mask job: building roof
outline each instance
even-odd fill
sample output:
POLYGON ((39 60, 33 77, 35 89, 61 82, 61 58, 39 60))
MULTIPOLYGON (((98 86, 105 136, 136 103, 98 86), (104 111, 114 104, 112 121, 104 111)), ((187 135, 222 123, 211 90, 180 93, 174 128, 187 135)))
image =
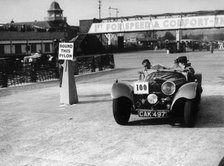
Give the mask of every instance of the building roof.
POLYGON ((12 25, 16 27, 27 26, 31 26, 33 28, 40 29, 44 29, 59 28, 67 28, 69 26, 66 21, 55 22, 53 21, 36 21, 32 22, 24 22, 10 23, 3 25, 7 27, 8 26, 12 26, 12 25))
POLYGON ((11 24, 5 24, 7 25, 11 26, 9 25, 19 26, 28 25, 38 28, 42 28, 47 29, 51 28, 51 26, 49 22, 45 21, 36 21, 32 22, 19 22, 11 24))
POLYGON ((64 32, 14 32, 0 31, 0 41, 4 41, 17 40, 46 40, 63 39, 64 37, 64 32))

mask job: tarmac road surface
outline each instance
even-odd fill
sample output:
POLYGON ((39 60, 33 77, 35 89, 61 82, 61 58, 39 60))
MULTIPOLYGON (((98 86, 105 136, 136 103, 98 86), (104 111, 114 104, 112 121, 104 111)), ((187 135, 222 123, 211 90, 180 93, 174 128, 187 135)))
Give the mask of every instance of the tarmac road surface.
POLYGON ((59 101, 60 95, 57 81, 0 89, 0 165, 5 166, 119 166, 209 166, 217 166, 224 155, 224 62, 224 52, 215 52, 212 54, 205 52, 186 53, 196 71, 203 73, 203 93, 200 110, 196 127, 192 128, 174 127, 169 125, 166 120, 153 120, 142 118, 132 115, 128 126, 121 126, 115 123, 112 113, 112 103, 110 92, 113 83, 115 79, 131 83, 137 79, 137 73, 141 68, 141 62, 144 58, 148 58, 154 63, 160 63, 166 65, 170 65, 174 58, 184 54, 168 54, 149 51, 142 52, 115 54, 116 69, 88 75, 76 77, 77 89, 80 103, 72 105, 60 105, 59 101))

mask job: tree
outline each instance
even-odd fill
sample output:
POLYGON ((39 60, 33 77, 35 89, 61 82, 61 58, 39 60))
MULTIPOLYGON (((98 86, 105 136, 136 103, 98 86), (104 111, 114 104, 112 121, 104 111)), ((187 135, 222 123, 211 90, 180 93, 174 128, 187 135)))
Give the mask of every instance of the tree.
POLYGON ((170 32, 166 32, 164 36, 163 35, 163 40, 175 40, 177 38, 170 32))

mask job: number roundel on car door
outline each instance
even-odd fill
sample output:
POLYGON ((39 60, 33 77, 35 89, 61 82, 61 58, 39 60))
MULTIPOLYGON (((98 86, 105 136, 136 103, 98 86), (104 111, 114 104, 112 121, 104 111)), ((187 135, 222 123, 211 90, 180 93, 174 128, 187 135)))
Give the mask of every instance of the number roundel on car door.
POLYGON ((148 94, 149 92, 149 87, 148 82, 134 82, 134 94, 148 94))

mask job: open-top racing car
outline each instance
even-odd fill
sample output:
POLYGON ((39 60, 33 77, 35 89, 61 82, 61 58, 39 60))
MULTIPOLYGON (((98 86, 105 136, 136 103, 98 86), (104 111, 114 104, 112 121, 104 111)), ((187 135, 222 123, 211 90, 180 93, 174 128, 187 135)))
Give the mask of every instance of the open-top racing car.
POLYGON ((202 74, 194 74, 193 78, 189 78, 180 72, 173 70, 166 70, 157 70, 148 75, 144 80, 140 79, 138 81, 134 82, 133 86, 127 83, 117 81, 113 84, 112 89, 111 95, 113 100, 113 113, 115 121, 121 125, 127 125, 131 114, 136 114, 140 117, 161 118, 170 118, 171 124, 180 123, 188 127, 192 127, 195 125, 197 114, 198 109, 198 105, 200 102, 202 90, 201 84, 202 80, 202 74))

